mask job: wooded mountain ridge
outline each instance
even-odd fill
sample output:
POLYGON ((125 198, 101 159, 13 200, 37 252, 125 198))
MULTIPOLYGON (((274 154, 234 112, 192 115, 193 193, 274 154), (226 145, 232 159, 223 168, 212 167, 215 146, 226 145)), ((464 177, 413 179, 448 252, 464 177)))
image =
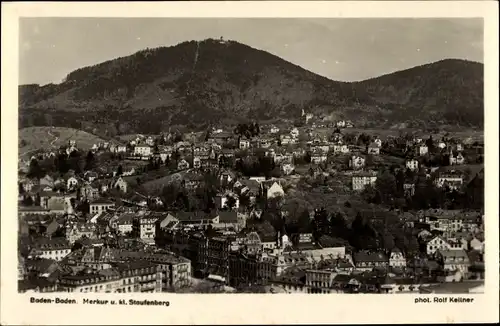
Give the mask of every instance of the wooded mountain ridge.
POLYGON ((483 126, 483 64, 457 59, 448 59, 412 68, 359 82, 339 82, 320 76, 271 54, 237 42, 209 40, 184 42, 174 46, 143 50, 131 55, 72 71, 61 84, 19 86, 20 127, 48 125, 89 129, 85 126, 106 128, 109 133, 157 133, 175 125, 198 129, 206 128, 210 124, 231 124, 249 120, 262 121, 293 121, 300 119, 302 110, 330 120, 349 119, 358 126, 387 128, 396 126, 415 127, 432 127, 444 125, 454 125, 479 128, 483 126))

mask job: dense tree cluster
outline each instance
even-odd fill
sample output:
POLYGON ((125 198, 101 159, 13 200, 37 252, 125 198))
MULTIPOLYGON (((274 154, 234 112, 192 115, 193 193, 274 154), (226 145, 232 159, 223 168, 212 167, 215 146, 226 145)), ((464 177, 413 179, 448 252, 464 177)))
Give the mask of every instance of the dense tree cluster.
POLYGON ((234 133, 240 137, 244 137, 248 139, 259 135, 260 133, 260 128, 258 123, 255 122, 251 123, 245 124, 247 123, 239 124, 234 128, 234 133))

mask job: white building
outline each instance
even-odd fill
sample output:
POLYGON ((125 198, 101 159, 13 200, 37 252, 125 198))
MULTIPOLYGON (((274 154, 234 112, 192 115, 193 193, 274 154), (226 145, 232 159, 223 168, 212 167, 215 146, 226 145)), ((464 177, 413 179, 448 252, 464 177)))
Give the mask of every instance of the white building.
POLYGON ((285 193, 281 185, 276 182, 274 182, 272 186, 267 190, 267 198, 284 197, 285 193))
POLYGON ((124 145, 119 145, 118 144, 116 152, 117 151, 118 153, 122 152, 126 152, 127 151, 127 147, 124 145))
POLYGON ((137 156, 149 157, 151 154, 151 147, 147 145, 136 145, 134 149, 134 154, 137 156))
POLYGON ((29 257, 33 258, 37 257, 59 261, 63 260, 71 251, 71 246, 69 242, 65 238, 59 239, 53 238, 55 239, 44 239, 39 242, 34 244, 32 249, 30 252, 29 257))
POLYGON ((242 149, 248 149, 250 146, 250 141, 246 139, 240 139, 239 144, 239 148, 242 149))
POLYGON ((115 207, 115 203, 112 202, 107 200, 97 200, 91 203, 90 204, 90 214, 94 215, 97 214, 104 212, 115 207))
POLYGON ((74 177, 69 177, 67 180, 67 189, 71 189, 77 186, 78 184, 78 180, 74 177))
POLYGON ((450 250, 451 248, 450 244, 444 239, 440 236, 436 236, 427 243, 426 247, 426 251, 428 255, 432 255, 437 252, 436 251, 440 250, 441 251, 446 250, 450 250))
POLYGON ((377 176, 372 174, 360 174, 358 175, 354 175, 352 178, 352 187, 354 191, 359 191, 363 190, 369 185, 374 186, 376 182, 377 178, 377 176))
POLYGON ((201 159, 199 157, 195 157, 194 159, 193 157, 193 168, 198 169, 199 167, 200 169, 202 165, 201 163, 201 159))
POLYGON ((406 163, 406 167, 411 170, 413 171, 418 170, 419 164, 419 162, 417 160, 413 159, 411 160, 407 160, 406 163))
POLYGON ((367 148, 367 153, 373 155, 379 155, 380 153, 380 146, 378 146, 378 144, 374 142, 372 142, 367 148))
POLYGON ((178 168, 179 170, 183 170, 188 169, 190 165, 189 164, 186 160, 182 159, 183 160, 180 160, 178 164, 178 168))
POLYGON ((347 145, 345 144, 334 144, 333 147, 333 151, 335 154, 340 153, 344 153, 342 154, 349 153, 349 149, 347 145))
POLYGON ((478 239, 474 237, 470 242, 470 248, 473 250, 479 251, 480 253, 484 253, 485 242, 478 239))
POLYGON ((402 252, 398 248, 394 248, 391 252, 389 260, 389 265, 392 267, 406 267, 406 260, 402 252))
POLYGON ((428 146, 424 145, 421 145, 417 147, 418 149, 418 154, 421 156, 427 155, 428 153, 428 146))
POLYGON ((445 185, 449 187, 451 189, 458 189, 463 183, 463 178, 460 174, 454 173, 442 173, 436 178, 435 183, 438 188, 444 187, 445 185))
POLYGON ((156 233, 156 226, 155 224, 157 220, 157 218, 149 216, 145 216, 141 218, 140 219, 140 238, 144 241, 149 242, 153 242, 156 240, 154 240, 156 233))
POLYGON ((359 156, 353 155, 350 160, 349 162, 349 166, 354 169, 359 169, 364 167, 365 165, 365 158, 359 156))
POLYGON ((295 169, 295 167, 291 164, 283 164, 281 168, 284 174, 286 175, 290 175, 295 169))
POLYGON ((155 141, 151 136, 148 136, 148 137, 145 142, 146 142, 147 145, 152 146, 154 145, 155 141))

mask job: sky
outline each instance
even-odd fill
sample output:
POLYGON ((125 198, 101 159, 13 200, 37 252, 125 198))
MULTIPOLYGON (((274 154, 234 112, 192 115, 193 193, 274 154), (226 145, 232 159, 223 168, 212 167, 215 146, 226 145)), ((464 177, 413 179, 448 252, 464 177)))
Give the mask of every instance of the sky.
POLYGON ((19 58, 19 84, 37 84, 60 83, 65 76, 73 70, 131 54, 143 49, 174 45, 186 41, 222 37, 227 40, 233 40, 271 53, 313 72, 334 80, 345 81, 358 81, 448 58, 464 59, 483 63, 483 20, 474 18, 433 19, 421 18, 327 18, 323 19, 295 18, 68 18, 20 18, 19 58))

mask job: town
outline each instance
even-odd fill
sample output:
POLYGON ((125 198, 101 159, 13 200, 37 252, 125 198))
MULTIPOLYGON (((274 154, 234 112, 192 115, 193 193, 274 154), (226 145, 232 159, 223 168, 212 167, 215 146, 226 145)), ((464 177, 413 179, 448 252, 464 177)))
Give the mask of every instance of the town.
POLYGON ((252 121, 231 126, 213 126, 204 132, 166 131, 159 135, 131 135, 113 138, 84 149, 70 137, 64 146, 41 149, 19 160, 19 244, 19 292, 87 292, 110 293, 148 292, 202 293, 465 293, 482 292, 484 287, 484 145, 482 140, 429 131, 412 132, 358 129, 352 121, 326 121, 305 112, 302 120, 295 124, 265 125, 252 121))

